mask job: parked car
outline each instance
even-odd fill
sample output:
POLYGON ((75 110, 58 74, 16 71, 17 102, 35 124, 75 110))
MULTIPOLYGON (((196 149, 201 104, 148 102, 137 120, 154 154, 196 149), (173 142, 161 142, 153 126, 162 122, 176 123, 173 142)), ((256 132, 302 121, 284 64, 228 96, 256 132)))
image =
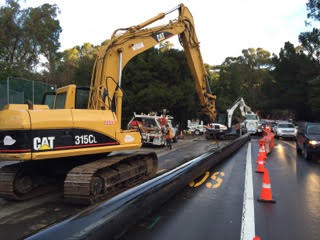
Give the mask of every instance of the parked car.
POLYGON ((296 139, 296 150, 298 154, 303 154, 303 155, 306 160, 310 160, 314 155, 320 155, 320 123, 316 123, 304 122, 306 123, 299 124, 298 133, 296 139))
POLYGON ((296 138, 297 132, 297 128, 296 130, 295 125, 289 122, 278 122, 276 127, 275 130, 275 138, 283 137, 286 138, 296 138))

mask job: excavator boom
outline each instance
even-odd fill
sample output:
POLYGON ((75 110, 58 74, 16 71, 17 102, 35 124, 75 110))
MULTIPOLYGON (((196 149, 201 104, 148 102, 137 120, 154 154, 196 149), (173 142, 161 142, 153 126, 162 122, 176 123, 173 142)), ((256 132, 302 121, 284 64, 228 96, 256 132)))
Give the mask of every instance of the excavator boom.
POLYGON ((216 97, 212 95, 208 81, 208 75, 204 66, 194 26, 193 18, 188 8, 181 4, 176 8, 166 13, 161 13, 154 17, 142 23, 132 27, 119 29, 114 32, 110 40, 105 43, 101 48, 99 52, 95 63, 91 81, 91 86, 88 109, 110 109, 114 96, 116 99, 116 115, 120 124, 121 116, 122 95, 121 84, 121 74, 123 69, 130 60, 135 56, 167 39, 175 35, 178 35, 184 48, 188 64, 195 83, 195 88, 200 101, 202 111, 209 116, 211 120, 214 120, 216 115, 215 110, 215 101, 216 97), (180 10, 178 19, 171 21, 166 25, 148 28, 145 27, 163 18, 176 9, 180 10))

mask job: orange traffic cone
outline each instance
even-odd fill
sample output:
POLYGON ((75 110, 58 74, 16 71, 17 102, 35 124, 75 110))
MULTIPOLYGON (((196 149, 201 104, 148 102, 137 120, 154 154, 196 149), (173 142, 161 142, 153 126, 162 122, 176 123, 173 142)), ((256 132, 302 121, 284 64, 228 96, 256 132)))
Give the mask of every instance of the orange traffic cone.
POLYGON ((179 138, 182 139, 183 139, 183 131, 181 129, 179 138))
POLYGON ((265 168, 264 170, 264 174, 263 179, 262 188, 261 192, 260 197, 258 200, 258 201, 265 202, 275 203, 276 201, 272 199, 272 194, 271 185, 269 177, 268 169, 265 168))
POLYGON ((256 162, 258 164, 259 161, 263 161, 263 162, 267 159, 263 156, 265 155, 261 152, 260 153, 260 149, 259 151, 256 162))
POLYGON ((259 142, 259 148, 258 157, 257 161, 261 160, 263 161, 267 159, 267 156, 265 146, 265 142, 266 141, 262 140, 257 141, 259 142))
POLYGON ((264 165, 264 161, 262 160, 258 160, 257 162, 257 166, 256 173, 264 173, 265 170, 264 165))

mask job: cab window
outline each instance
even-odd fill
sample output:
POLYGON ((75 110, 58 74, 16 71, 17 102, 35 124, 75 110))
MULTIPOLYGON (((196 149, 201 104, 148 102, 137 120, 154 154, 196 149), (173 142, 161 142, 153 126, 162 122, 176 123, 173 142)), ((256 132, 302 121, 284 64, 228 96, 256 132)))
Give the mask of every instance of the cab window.
POLYGON ((61 94, 57 94, 56 97, 55 105, 55 109, 63 109, 65 108, 66 94, 67 93, 59 93, 61 94))
POLYGON ((89 89, 77 89, 76 93, 76 97, 75 101, 76 99, 75 108, 78 109, 87 109, 89 96, 89 89))
POLYGON ((55 92, 49 92, 45 93, 42 100, 42 104, 44 105, 48 105, 49 109, 53 109, 54 108, 55 92))

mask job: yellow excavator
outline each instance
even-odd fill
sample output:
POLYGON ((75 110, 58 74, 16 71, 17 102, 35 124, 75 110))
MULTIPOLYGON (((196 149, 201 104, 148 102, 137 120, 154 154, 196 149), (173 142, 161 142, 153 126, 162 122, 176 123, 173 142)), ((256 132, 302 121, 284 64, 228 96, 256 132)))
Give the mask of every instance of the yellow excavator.
POLYGON ((123 93, 121 86, 122 72, 127 63, 135 56, 171 37, 177 35, 184 49, 189 67, 195 83, 195 88, 201 104, 201 111, 214 120, 216 115, 215 108, 215 97, 210 90, 207 73, 203 63, 195 30, 193 18, 187 7, 182 4, 166 13, 162 13, 138 25, 127 28, 117 29, 112 35, 111 39, 101 46, 93 68, 90 88, 82 88, 75 85, 69 85, 58 89, 53 96, 47 95, 55 99, 51 110, 48 105, 20 104, 7 104, 0 112, 0 161, 21 161, 18 163, 7 165, 0 169, 0 196, 7 199, 24 200, 49 191, 53 187, 60 181, 64 182, 64 196, 66 200, 75 203, 81 203, 90 204, 105 198, 155 175, 157 170, 157 157, 155 153, 141 153, 107 156, 110 152, 137 149, 141 147, 141 137, 138 130, 121 130, 122 101, 123 93), (165 25, 147 28, 147 26, 161 19, 175 10, 179 10, 179 16, 165 25))

